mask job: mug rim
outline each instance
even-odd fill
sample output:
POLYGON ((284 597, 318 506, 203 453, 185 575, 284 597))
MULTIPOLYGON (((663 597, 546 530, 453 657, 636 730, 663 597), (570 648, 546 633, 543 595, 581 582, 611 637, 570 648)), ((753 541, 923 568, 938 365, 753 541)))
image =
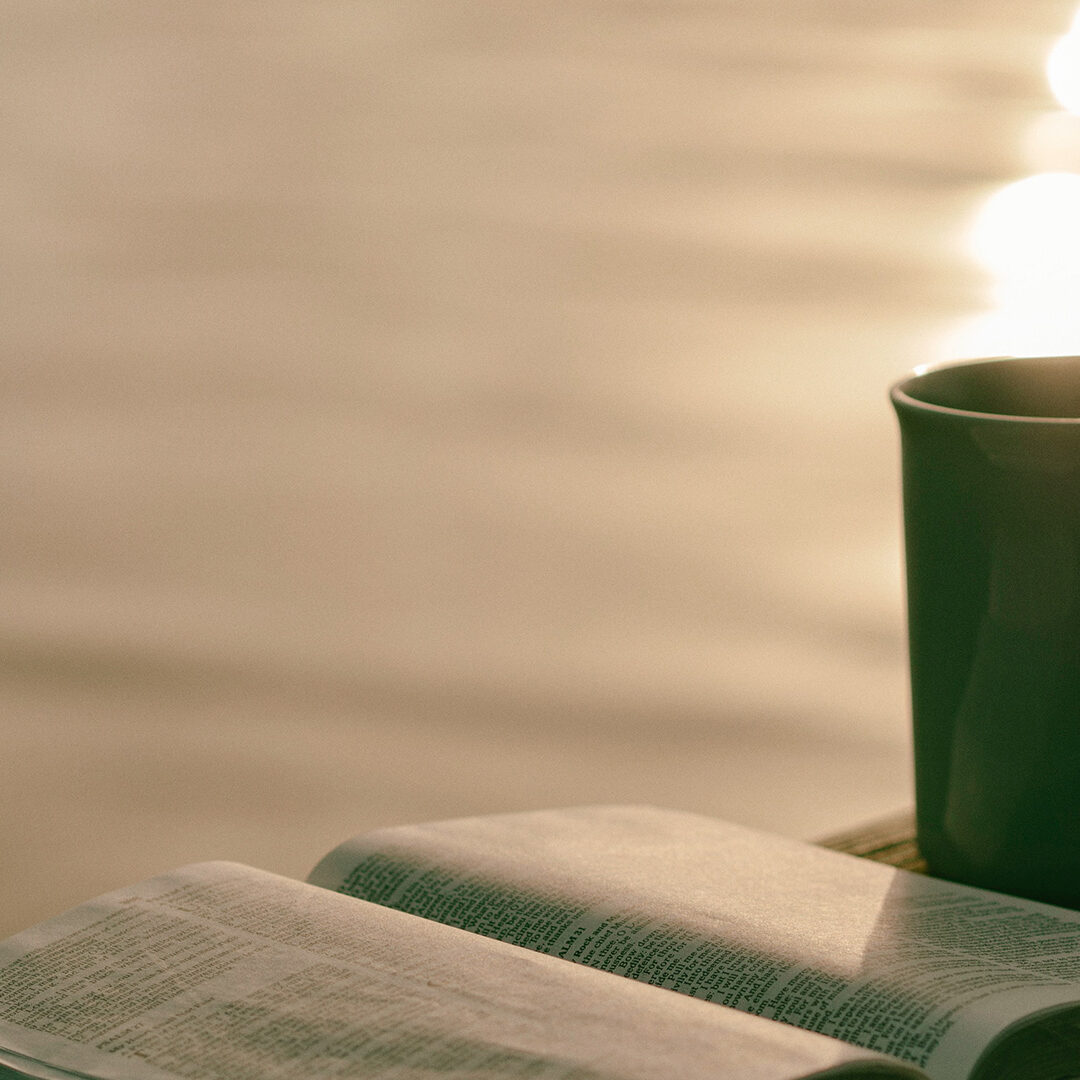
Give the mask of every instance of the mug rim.
POLYGON ((928 363, 917 367, 890 387, 889 395, 894 407, 902 407, 931 414, 987 422, 1062 425, 1080 425, 1080 416, 1048 416, 1017 413, 1003 413, 964 409, 925 401, 909 394, 907 389, 925 377, 944 371, 969 367, 983 367, 1015 361, 1075 361, 1080 367, 1080 355, 1063 354, 1059 355, 1005 355, 928 363))

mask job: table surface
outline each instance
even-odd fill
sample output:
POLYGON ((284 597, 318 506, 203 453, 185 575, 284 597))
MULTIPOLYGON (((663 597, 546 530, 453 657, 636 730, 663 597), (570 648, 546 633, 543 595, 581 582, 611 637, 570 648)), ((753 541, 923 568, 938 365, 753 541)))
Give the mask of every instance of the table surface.
POLYGON ((896 434, 884 390, 914 364, 955 355, 1077 348, 1070 304, 1016 317, 1004 271, 1070 267, 1069 181, 1037 179, 1080 165, 1078 122, 1051 94, 1044 66, 1075 12, 1063 1, 650 4, 624 0, 283 2, 196 0, 179 7, 126 0, 82 6, 13 0, 0 35, 0 240, 0 491, 0 934, 166 866, 220 856, 299 877, 344 836, 383 824, 574 803, 643 802, 695 810, 812 840, 911 803, 896 434))

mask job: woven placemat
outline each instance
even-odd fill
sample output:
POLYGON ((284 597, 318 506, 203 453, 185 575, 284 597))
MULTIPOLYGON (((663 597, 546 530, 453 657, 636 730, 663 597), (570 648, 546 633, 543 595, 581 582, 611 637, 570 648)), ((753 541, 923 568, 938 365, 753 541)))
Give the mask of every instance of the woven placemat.
POLYGON ((822 839, 817 842, 824 847, 881 862, 915 872, 926 873, 928 868, 919 851, 915 836, 915 811, 907 810, 822 839))

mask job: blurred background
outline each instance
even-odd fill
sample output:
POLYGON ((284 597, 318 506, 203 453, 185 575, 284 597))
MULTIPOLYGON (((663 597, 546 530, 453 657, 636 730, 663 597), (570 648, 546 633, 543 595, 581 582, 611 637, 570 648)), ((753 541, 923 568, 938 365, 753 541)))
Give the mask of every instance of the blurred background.
POLYGON ((437 0, 100 0, 0 0, 0 492, 0 933, 9 932, 106 889, 185 861, 228 857, 299 877, 334 843, 366 827, 432 818, 596 801, 658 802, 813 839, 911 803, 897 443, 886 387, 915 364, 964 356, 1080 349, 1080 34, 1071 33, 1075 2, 859 0, 437 0))

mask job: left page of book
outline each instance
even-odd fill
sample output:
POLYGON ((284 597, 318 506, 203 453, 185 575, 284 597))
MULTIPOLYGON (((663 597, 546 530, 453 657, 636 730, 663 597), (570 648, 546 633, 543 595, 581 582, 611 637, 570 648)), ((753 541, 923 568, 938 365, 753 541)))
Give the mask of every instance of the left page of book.
POLYGON ((535 1080, 790 1080, 809 1077, 915 1077, 920 1075, 827 1039, 714 1007, 236 864, 208 863, 184 868, 98 899, 0 943, 0 1074, 53 1079, 69 1075, 117 1080, 252 1080, 329 1077, 400 1078, 520 1077, 535 1080))

